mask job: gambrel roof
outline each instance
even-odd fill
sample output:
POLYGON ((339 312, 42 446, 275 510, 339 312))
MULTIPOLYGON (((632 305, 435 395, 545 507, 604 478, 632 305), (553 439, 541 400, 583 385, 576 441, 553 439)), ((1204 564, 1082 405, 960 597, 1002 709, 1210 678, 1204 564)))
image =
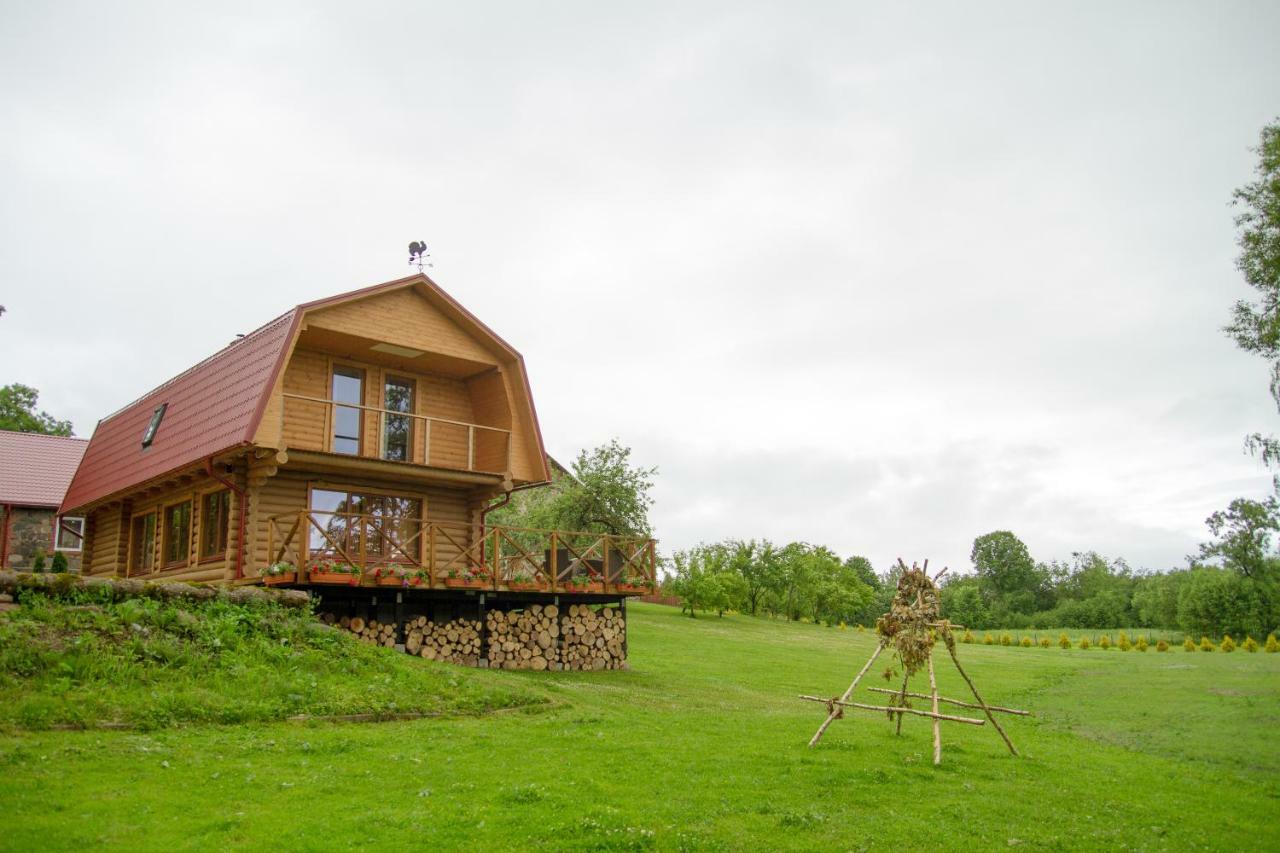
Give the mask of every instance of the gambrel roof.
POLYGON ((536 460, 546 458, 522 356, 424 274, 416 275, 298 305, 99 422, 61 505, 65 512, 105 500, 156 478, 253 443, 269 401, 309 313, 401 290, 412 289, 503 361, 512 362, 518 367, 515 379, 529 406, 531 435, 536 443, 536 460), (158 431, 149 447, 142 447, 142 437, 157 408, 166 406, 158 431))

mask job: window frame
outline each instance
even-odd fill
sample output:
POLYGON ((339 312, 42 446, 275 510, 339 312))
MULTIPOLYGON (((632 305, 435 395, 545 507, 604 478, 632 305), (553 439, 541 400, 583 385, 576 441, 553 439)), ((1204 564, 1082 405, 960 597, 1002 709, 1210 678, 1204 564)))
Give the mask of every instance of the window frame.
POLYGON ((391 461, 413 463, 415 454, 415 440, 417 429, 416 411, 418 398, 418 382, 415 376, 383 370, 381 377, 381 383, 378 453, 378 458, 384 461, 391 461), (408 424, 406 439, 406 458, 402 460, 387 459, 387 419, 391 417, 404 417, 408 424), (408 410, 404 412, 392 412, 386 406, 386 392, 387 386, 392 380, 407 383, 409 390, 408 410))
POLYGON ((366 404, 368 393, 370 371, 368 367, 357 363, 335 360, 330 360, 327 392, 330 405, 326 439, 328 452, 345 456, 361 457, 365 456, 366 440, 366 404), (355 438, 358 446, 353 454, 337 449, 337 417, 339 408, 354 409, 358 418, 355 438), (360 374, 360 403, 338 402, 334 395, 334 381, 340 369, 360 374))
POLYGON ((82 553, 86 529, 86 518, 82 516, 55 516, 54 541, 54 548, 55 552, 73 553, 77 554, 82 553), (77 547, 67 547, 62 544, 62 535, 64 531, 62 525, 64 521, 79 521, 80 529, 77 535, 80 541, 77 547))
POLYGON ((159 570, 165 570, 189 566, 191 562, 191 551, 194 515, 194 502, 190 496, 186 498, 165 504, 161 511, 159 521, 161 525, 160 536, 160 553, 159 570), (184 504, 188 507, 186 528, 186 544, 182 560, 170 562, 167 559, 170 541, 169 526, 169 515, 171 510, 184 504))
POLYGON ((142 574, 153 574, 157 569, 158 562, 156 558, 156 542, 158 538, 159 511, 154 507, 132 514, 130 518, 129 547, 125 573, 126 577, 142 574), (140 544, 137 540, 137 526, 139 521, 144 521, 149 515, 153 520, 150 554, 152 563, 148 569, 135 564, 136 559, 140 554, 140 544))
POLYGON ((199 508, 196 540, 197 562, 202 563, 215 562, 225 560, 227 551, 230 545, 231 489, 223 487, 205 491, 199 495, 199 508), (211 554, 205 554, 207 525, 206 510, 206 503, 209 499, 220 496, 225 499, 224 515, 219 536, 222 545, 220 549, 211 554))

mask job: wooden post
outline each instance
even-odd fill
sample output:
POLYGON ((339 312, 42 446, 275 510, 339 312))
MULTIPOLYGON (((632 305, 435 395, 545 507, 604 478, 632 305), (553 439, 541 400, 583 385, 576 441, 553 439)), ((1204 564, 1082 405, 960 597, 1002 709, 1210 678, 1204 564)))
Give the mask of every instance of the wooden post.
POLYGON ((608 591, 610 568, 610 546, 611 538, 607 533, 602 535, 602 591, 608 591))
POLYGON ((428 587, 432 589, 435 585, 436 551, 436 527, 434 523, 429 523, 428 530, 428 587))
MULTIPOLYGON (((884 642, 880 641, 871 656, 863 667, 857 674, 852 682, 841 698, 840 702, 848 702, 857 684, 863 676, 870 668, 884 648, 884 642)), ((827 717, 808 744, 810 748, 817 744, 827 728, 842 712, 833 707, 827 717)))
POLYGON ((553 593, 558 590, 558 535, 556 531, 552 531, 550 535, 550 559, 551 581, 551 589, 553 593))
POLYGON ((475 442, 475 429, 474 425, 468 425, 468 464, 467 469, 470 471, 474 470, 475 442))
POLYGON ((423 464, 427 465, 431 465, 430 447, 431 429, 431 419, 427 418, 424 422, 424 457, 423 464))
POLYGON ((653 539, 649 539, 647 544, 649 576, 650 583, 654 584, 654 591, 656 594, 656 544, 653 539))
POLYGON ((975 699, 985 712, 988 718, 1004 740, 1011 753, 1015 756, 1019 754, 990 709, 978 693, 973 683, 963 669, 959 661, 953 646, 954 640, 949 639, 946 644, 949 652, 957 669, 968 685, 975 699))
MULTIPOLYGON (((904 679, 902 687, 899 693, 898 702, 899 706, 905 706, 909 677, 909 673, 904 673, 904 679)), ((897 714, 896 729, 895 734, 900 735, 904 714, 900 712, 897 714)))
MULTIPOLYGON (((367 564, 367 554, 366 550, 367 530, 366 520, 364 515, 358 516, 360 522, 360 533, 359 552, 360 568, 362 576, 367 564)), ((348 524, 348 530, 350 529, 348 524)))
POLYGON ((492 535, 492 550, 490 560, 492 565, 490 567, 492 585, 495 591, 498 589, 498 578, 500 561, 501 529, 495 526, 492 535))
MULTIPOLYGON (((939 711, 939 702, 935 676, 935 672, 931 652, 928 657, 928 672, 930 684, 932 712, 936 715, 939 711)), ((941 765, 941 748, 940 721, 935 717, 933 721, 934 765, 941 765)))
POLYGON ((267 564, 270 565, 274 562, 274 556, 275 552, 274 543, 276 523, 276 519, 273 517, 268 520, 268 550, 267 548, 268 560, 273 562, 267 564))
POLYGON ((304 566, 308 564, 309 560, 309 550, 310 528, 308 521, 309 516, 308 511, 304 510, 299 512, 298 529, 302 536, 302 540, 299 544, 300 563, 298 567, 298 579, 302 581, 302 571, 304 566))

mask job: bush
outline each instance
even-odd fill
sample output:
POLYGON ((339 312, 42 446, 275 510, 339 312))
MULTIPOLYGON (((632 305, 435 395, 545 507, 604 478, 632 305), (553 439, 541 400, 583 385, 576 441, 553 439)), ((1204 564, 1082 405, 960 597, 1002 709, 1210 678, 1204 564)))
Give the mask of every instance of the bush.
POLYGON ((1081 637, 1079 644, 1079 648, 1085 650, 1090 649, 1090 640, 1086 637, 1081 637))
POLYGON ((990 633, 985 633, 984 635, 983 644, 988 645, 994 644, 994 639, 990 633))
POLYGON ((42 572, 46 570, 45 557, 45 552, 41 549, 37 549, 34 555, 31 572, 42 572))
POLYGON ((1165 639, 1161 638, 1156 645, 1156 650, 1159 652, 1165 652, 1169 651, 1170 647, 1169 643, 1165 639))
POLYGON ((1112 644, 1109 635, 1104 634, 1099 641, 1098 645, 1101 649, 1106 650, 1110 648, 1112 644))
POLYGON ((1040 638, 1039 645, 1043 648, 1048 648, 1051 646, 1051 642, 1048 637, 1040 638))
POLYGON ((1063 649, 1067 649, 1071 647, 1071 642, 1067 634, 1065 632, 1060 634, 1058 645, 1063 649))
POLYGON ((1225 653, 1234 652, 1236 645, 1230 635, 1226 634, 1223 639, 1220 648, 1225 653))
POLYGON ((975 638, 970 630, 966 630, 961 640, 962 642, 971 644, 975 642, 975 638))
POLYGON ((1199 646, 1200 650, 1206 652, 1210 652, 1214 651, 1215 647, 1211 640, 1206 636, 1202 636, 1199 646))
POLYGON ((1246 639, 1242 645, 1242 648, 1248 652, 1255 653, 1258 651, 1259 645, 1251 636, 1246 636, 1246 639))
POLYGON ((69 568, 67 557, 63 552, 57 551, 53 556, 51 564, 51 571, 54 573, 66 573, 69 568))
POLYGON ((1193 640, 1189 636, 1184 639, 1183 644, 1184 650, 1188 652, 1194 652, 1197 648, 1197 647, 1193 640))
POLYGON ((1280 641, 1278 641, 1275 634, 1270 633, 1265 644, 1265 651, 1268 653, 1275 653, 1280 652, 1280 641))
POLYGON ((1148 650, 1149 644, 1145 636, 1139 636, 1134 644, 1134 648, 1140 652, 1144 652, 1148 650))
POLYGON ((1000 635, 999 643, 1003 646, 1011 646, 1013 642, 1012 636, 1007 632, 1005 632, 1000 635))
POLYGON ((1125 631, 1120 631, 1117 646, 1122 651, 1127 651, 1131 649, 1132 645, 1125 631))

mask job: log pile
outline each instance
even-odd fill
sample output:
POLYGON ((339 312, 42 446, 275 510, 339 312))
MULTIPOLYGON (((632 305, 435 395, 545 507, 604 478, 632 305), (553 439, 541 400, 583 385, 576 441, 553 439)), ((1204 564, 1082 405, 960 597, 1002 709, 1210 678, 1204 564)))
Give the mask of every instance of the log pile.
POLYGON ((488 663, 490 668, 545 670, 558 670, 562 668, 557 651, 558 641, 561 631, 558 618, 561 609, 554 605, 542 605, 534 604, 523 610, 491 611, 487 615, 488 643, 488 663))
POLYGON ((362 642, 369 644, 390 648, 394 647, 396 643, 396 625, 389 623, 381 623, 376 620, 366 620, 359 616, 353 617, 346 616, 338 617, 330 613, 323 613, 320 618, 327 624, 333 625, 354 635, 362 642))
POLYGON ((405 652, 426 658, 470 666, 478 666, 480 661, 482 625, 480 621, 462 618, 442 623, 435 623, 422 616, 409 619, 406 625, 405 652))
POLYGON ((625 621, 619 608, 606 606, 596 609, 584 604, 571 604, 563 621, 563 639, 561 654, 564 668, 570 670, 589 670, 622 669, 626 666, 623 645, 625 637, 625 621))

